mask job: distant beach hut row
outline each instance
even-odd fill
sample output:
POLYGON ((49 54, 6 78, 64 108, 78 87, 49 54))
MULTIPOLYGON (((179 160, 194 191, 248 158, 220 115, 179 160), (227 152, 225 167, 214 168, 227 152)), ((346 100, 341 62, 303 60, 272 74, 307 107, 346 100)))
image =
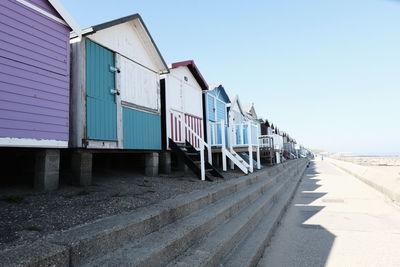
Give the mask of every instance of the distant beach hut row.
POLYGON ((284 150, 286 159, 299 157, 295 140, 257 116, 254 104, 242 105, 238 95, 229 97, 224 85, 209 86, 194 61, 190 60, 167 65, 140 15, 136 14, 81 30, 58 0, 5 0, 0 2, 0 44, 0 146, 14 148, 36 148, 35 187, 42 190, 52 190, 57 188, 59 179, 60 151, 68 150, 68 158, 75 182, 82 185, 91 185, 93 153, 141 153, 145 163, 145 173, 152 176, 157 175, 159 170, 170 174, 172 158, 182 161, 202 180, 210 180, 223 176, 215 165, 222 165, 222 170, 237 167, 247 174, 261 168, 261 159, 267 159, 270 164, 280 163, 284 150))

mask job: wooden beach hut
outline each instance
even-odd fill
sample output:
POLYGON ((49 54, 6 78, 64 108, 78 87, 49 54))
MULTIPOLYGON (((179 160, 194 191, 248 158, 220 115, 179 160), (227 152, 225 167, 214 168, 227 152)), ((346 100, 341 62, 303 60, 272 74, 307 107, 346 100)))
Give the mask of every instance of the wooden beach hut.
MULTIPOLYGON (((261 168, 260 161, 259 139, 260 135, 260 125, 258 120, 248 115, 244 106, 242 105, 238 95, 235 96, 231 97, 232 101, 229 108, 229 120, 228 139, 229 149, 232 154, 237 155, 239 160, 244 166, 237 165, 240 169, 246 169, 252 173, 255 165, 259 169, 261 168), (254 160, 253 153, 256 153, 256 160, 254 160)), ((234 163, 231 159, 231 168, 234 163)))
POLYGON ((266 120, 262 122, 260 126, 261 130, 261 134, 259 139, 260 141, 260 152, 262 161, 266 163, 271 165, 276 164, 276 156, 275 152, 273 139, 272 134, 272 129, 270 124, 268 120, 266 120))
POLYGON ((168 68, 163 58, 142 19, 138 13, 130 16, 125 17, 91 27, 83 31, 81 36, 71 36, 72 58, 72 92, 71 147, 80 149, 73 154, 73 166, 76 170, 75 177, 79 177, 79 183, 84 184, 90 183, 90 165, 92 154, 101 151, 125 150, 129 152, 141 152, 146 154, 146 175, 155 175, 158 171, 158 153, 162 148, 161 141, 161 114, 160 75, 169 72, 168 68))
MULTIPOLYGON (((208 89, 208 85, 193 60, 173 63, 170 67, 170 72, 162 76, 161 83, 162 112, 163 122, 162 120, 163 135, 163 146, 164 152, 162 153, 161 168, 166 173, 170 172, 171 158, 170 151, 172 150, 177 156, 182 161, 197 175, 201 178, 211 180, 211 176, 221 176, 205 159, 204 119, 203 114, 202 92, 208 89), (203 157, 200 161, 198 157, 203 157), (204 171, 209 168, 209 172, 204 171)), ((211 155, 208 160, 212 162, 211 155)))
POLYGON ((79 36, 80 29, 58 0, 1 0, 0 5, 0 70, 0 147, 27 148, 36 148, 35 187, 41 190, 52 190, 58 188, 58 174, 60 153, 59 148, 68 148, 69 134, 70 70, 70 57, 69 36, 72 29, 79 36))
MULTIPOLYGON (((221 154, 223 170, 227 171, 227 159, 229 159, 231 168, 235 166, 239 167, 244 173, 253 172, 253 152, 257 152, 257 160, 259 155, 258 143, 256 139, 252 141, 250 137, 257 126, 246 120, 237 97, 234 98, 232 103, 223 86, 219 85, 210 90, 204 92, 204 109, 206 118, 205 122, 206 136, 207 144, 211 147, 212 153, 221 154), (243 158, 244 155, 240 156, 239 153, 248 152, 247 158, 243 158)), ((257 168, 260 168, 259 159, 257 161, 257 168)))

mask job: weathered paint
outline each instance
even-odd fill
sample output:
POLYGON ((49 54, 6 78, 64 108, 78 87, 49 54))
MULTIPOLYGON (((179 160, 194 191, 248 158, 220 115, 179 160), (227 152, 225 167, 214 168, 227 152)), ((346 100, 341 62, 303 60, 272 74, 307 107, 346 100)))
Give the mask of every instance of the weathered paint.
POLYGON ((126 149, 153 150, 161 150, 161 117, 157 114, 153 114, 129 108, 123 107, 123 147, 126 149))
POLYGON ((120 65, 120 74, 121 84, 120 88, 121 94, 121 100, 142 107, 153 110, 159 112, 160 108, 159 99, 160 99, 158 87, 159 87, 159 75, 151 70, 147 69, 132 61, 122 56, 116 55, 119 57, 120 65))
POLYGON ((149 46, 147 42, 149 41, 140 24, 141 24, 139 20, 134 20, 107 28, 90 35, 90 38, 96 42, 101 44, 110 49, 125 56, 125 57, 146 67, 157 73, 161 70, 162 64, 159 58, 149 46))
POLYGON ((87 139, 117 141, 117 109, 115 99, 115 95, 111 93, 111 90, 115 89, 115 73, 110 71, 110 67, 115 65, 114 53, 107 49, 89 40, 86 40, 86 99, 87 135, 87 139))
POLYGON ((73 58, 72 65, 72 106, 75 107, 72 113, 72 146, 101 149, 122 149, 155 150, 161 149, 160 95, 159 89, 160 71, 167 71, 166 65, 162 65, 163 60, 140 18, 137 14, 130 16, 91 27, 94 31, 86 30, 81 39, 72 37, 71 42, 73 58), (88 96, 82 100, 81 95, 88 96), (86 72, 86 75, 81 75, 82 71, 86 72))
MULTIPOLYGON (((67 141, 69 130, 69 38, 70 28, 43 15, 15 1, 9 0, 2 0, 0 4, 0 19, 1 23, 0 42, 1 47, 0 52, 0 137, 7 138, 25 138, 31 140, 52 140, 67 141)), ((32 0, 31 3, 56 16, 61 18, 48 2, 43 0, 32 0)), ((26 141, 23 146, 29 146, 26 141)), ((40 142, 44 147, 46 143, 40 142)))

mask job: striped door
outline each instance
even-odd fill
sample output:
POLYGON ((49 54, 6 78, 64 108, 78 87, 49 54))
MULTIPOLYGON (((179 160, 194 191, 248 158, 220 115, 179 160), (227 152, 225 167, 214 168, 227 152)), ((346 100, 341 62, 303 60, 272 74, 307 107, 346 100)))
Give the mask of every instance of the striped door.
POLYGON ((115 66, 115 58, 113 52, 89 40, 86 40, 86 108, 87 130, 87 138, 96 140, 117 141, 117 109, 115 96, 112 92, 115 88, 115 73, 109 68, 115 66))

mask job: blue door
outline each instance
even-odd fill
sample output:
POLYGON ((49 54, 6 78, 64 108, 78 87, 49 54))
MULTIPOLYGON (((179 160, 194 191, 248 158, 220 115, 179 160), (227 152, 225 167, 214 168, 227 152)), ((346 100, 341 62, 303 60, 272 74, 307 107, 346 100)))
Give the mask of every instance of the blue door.
POLYGON ((214 122, 216 121, 216 113, 215 102, 215 98, 213 96, 209 95, 207 95, 207 100, 208 120, 214 122))
POLYGON ((115 74, 110 68, 115 66, 115 58, 113 52, 89 40, 86 40, 86 105, 87 137, 88 139, 112 141, 117 141, 117 110, 115 94, 111 91, 115 89, 115 74))

